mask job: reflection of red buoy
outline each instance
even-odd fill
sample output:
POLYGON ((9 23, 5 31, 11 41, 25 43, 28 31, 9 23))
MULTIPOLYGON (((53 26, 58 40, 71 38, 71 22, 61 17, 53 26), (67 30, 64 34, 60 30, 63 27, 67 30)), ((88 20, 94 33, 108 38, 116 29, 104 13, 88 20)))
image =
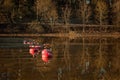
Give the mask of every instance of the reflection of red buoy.
POLYGON ((42 51, 42 59, 44 62, 48 62, 50 58, 51 59, 52 58, 52 54, 50 50, 46 49, 45 49, 43 50, 42 51))

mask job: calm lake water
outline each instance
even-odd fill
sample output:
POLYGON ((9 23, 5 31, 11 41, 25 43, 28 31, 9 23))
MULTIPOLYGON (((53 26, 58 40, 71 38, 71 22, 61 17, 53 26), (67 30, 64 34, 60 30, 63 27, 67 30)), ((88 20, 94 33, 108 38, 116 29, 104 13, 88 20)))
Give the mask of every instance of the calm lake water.
POLYGON ((97 38, 93 37, 89 38, 79 38, 75 39, 63 38, 47 38, 41 37, 43 38, 29 38, 37 41, 41 44, 48 43, 51 45, 53 54, 53 58, 47 63, 44 63, 41 59, 41 55, 39 55, 35 58, 31 58, 33 57, 29 54, 29 49, 28 45, 23 45, 23 40, 26 38, 0 38, 0 80, 120 80, 120 39, 118 38, 97 38))

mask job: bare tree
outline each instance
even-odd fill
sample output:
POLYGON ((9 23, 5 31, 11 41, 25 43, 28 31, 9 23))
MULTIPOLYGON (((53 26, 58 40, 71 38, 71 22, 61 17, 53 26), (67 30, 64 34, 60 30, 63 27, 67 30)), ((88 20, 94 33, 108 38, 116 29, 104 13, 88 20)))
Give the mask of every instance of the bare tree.
POLYGON ((84 24, 88 23, 89 19, 91 15, 91 10, 90 12, 91 8, 89 4, 89 3, 86 2, 86 0, 80 0, 79 3, 79 7, 78 14, 82 20, 83 25, 84 24))
POLYGON ((66 25, 70 23, 71 10, 71 9, 67 4, 63 7, 62 8, 62 18, 64 22, 65 26, 64 25, 65 29, 65 32, 69 32, 70 30, 68 26, 66 25))
POLYGON ((11 15, 14 7, 15 6, 13 2, 13 0, 2 0, 0 7, 1 8, 0 12, 2 12, 6 18, 7 20, 7 22, 13 22, 12 19, 11 15))
POLYGON ((55 26, 53 26, 55 22, 58 17, 57 10, 55 4, 52 0, 36 0, 36 6, 35 4, 36 8, 36 11, 37 21, 41 23, 44 23, 46 28, 48 29, 47 32, 48 30, 51 31, 52 30, 53 32, 53 27, 55 26), (50 23, 50 24, 49 25, 49 23, 50 23))
POLYGON ((70 19, 71 13, 71 9, 66 3, 65 7, 62 8, 63 15, 62 16, 65 24, 68 24, 70 19))
POLYGON ((37 0, 36 2, 37 12, 36 10, 37 15, 37 19, 41 18, 40 19, 48 20, 48 22, 51 18, 54 22, 57 18, 58 17, 56 8, 54 2, 51 1, 53 0, 37 0))
POLYGON ((81 20, 81 21, 83 25, 83 32, 85 32, 84 27, 85 27, 84 24, 87 24, 91 21, 89 21, 91 14, 91 9, 90 5, 85 1, 87 0, 79 0, 79 10, 78 8, 77 14, 81 20))
POLYGON ((101 24, 100 25, 104 24, 108 24, 107 17, 108 19, 108 8, 107 3, 103 0, 98 0, 96 5, 95 12, 95 17, 97 24, 101 24))
POLYGON ((117 25, 116 26, 116 27, 120 27, 120 0, 113 0, 112 13, 113 11, 113 24, 117 25))
POLYGON ((40 24, 36 21, 33 21, 29 24, 28 25, 27 31, 33 33, 42 33, 44 30, 40 24))

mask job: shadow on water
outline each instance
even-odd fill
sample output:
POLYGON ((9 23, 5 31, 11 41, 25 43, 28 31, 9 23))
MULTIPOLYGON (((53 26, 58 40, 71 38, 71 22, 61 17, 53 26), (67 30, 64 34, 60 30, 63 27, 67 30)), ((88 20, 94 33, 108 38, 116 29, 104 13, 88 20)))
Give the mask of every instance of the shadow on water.
POLYGON ((31 58, 33 57, 29 54, 29 50, 28 46, 23 45, 23 42, 24 38, 0 38, 0 80, 35 80, 33 79, 42 80, 119 80, 120 70, 120 63, 119 65, 120 59, 120 39, 118 38, 97 38, 93 37, 89 38, 79 38, 75 39, 63 38, 47 38, 43 37, 41 38, 34 38, 35 40, 41 44, 45 43, 49 43, 51 45, 53 53, 53 58, 48 62, 50 63, 44 63, 41 59, 41 55, 39 55, 35 58, 31 58))

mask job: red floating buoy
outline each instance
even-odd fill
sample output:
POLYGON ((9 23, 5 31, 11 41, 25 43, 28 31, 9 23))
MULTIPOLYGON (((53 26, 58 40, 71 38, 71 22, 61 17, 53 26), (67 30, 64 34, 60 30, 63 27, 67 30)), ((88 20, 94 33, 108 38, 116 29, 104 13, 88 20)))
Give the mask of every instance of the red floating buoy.
POLYGON ((30 54, 33 55, 35 54, 35 49, 34 48, 30 48, 29 51, 30 54))
POLYGON ((37 53, 38 55, 39 50, 41 49, 40 46, 30 46, 29 53, 34 57, 37 53))
POLYGON ((50 58, 51 59, 52 58, 52 54, 50 50, 49 49, 45 49, 43 50, 42 51, 42 59, 44 62, 48 62, 50 58))

